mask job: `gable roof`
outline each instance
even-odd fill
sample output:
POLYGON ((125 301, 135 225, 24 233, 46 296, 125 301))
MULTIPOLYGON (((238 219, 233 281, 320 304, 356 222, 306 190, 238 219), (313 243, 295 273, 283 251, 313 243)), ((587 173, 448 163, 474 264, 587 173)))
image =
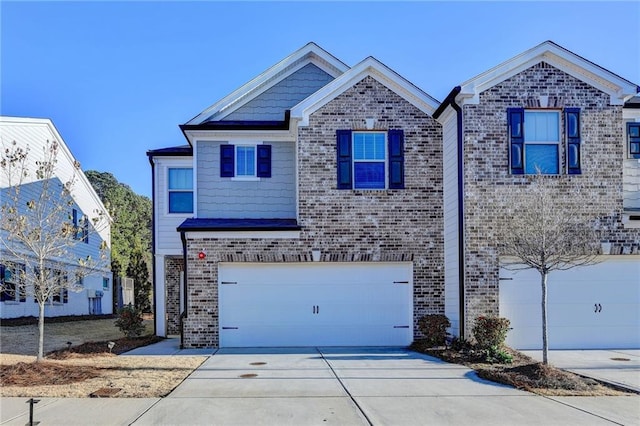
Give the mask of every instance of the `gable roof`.
POLYGON ((311 41, 301 48, 214 104, 189 121, 185 125, 198 125, 213 119, 217 120, 229 114, 267 90, 278 82, 309 64, 313 64, 334 78, 346 71, 349 67, 311 41))
POLYGON ((479 94, 484 91, 521 72, 540 62, 545 62, 590 85, 610 95, 610 101, 612 105, 622 105, 631 97, 640 91, 637 85, 550 41, 546 41, 534 47, 461 84, 461 89, 457 99, 464 103, 477 104, 479 100, 479 94))
MULTIPOLYGON (((55 174, 63 183, 71 179, 75 170, 75 165, 77 161, 73 155, 50 119, 0 116, 0 128, 1 142, 5 145, 14 141, 23 147, 30 146, 32 152, 38 153, 46 140, 58 142, 60 150, 57 159, 55 174)), ((107 210, 84 173, 78 169, 75 175, 76 181, 72 195, 73 199, 81 210, 88 214, 97 211, 104 212, 108 225, 103 229, 96 230, 102 239, 111 247, 110 226, 113 221, 107 210), (82 192, 81 197, 77 191, 82 192)), ((22 184, 26 184, 37 180, 34 174, 30 174, 22 184)), ((0 175, 0 188, 8 184, 0 175)), ((36 158, 28 158, 29 162, 35 164, 36 158)))
POLYGON ((299 120, 301 126, 307 125, 310 114, 314 112, 333 99, 366 77, 370 76, 390 89, 428 115, 432 115, 441 103, 420 89, 378 60, 370 56, 365 59, 319 90, 295 106, 291 110, 291 119, 299 120))

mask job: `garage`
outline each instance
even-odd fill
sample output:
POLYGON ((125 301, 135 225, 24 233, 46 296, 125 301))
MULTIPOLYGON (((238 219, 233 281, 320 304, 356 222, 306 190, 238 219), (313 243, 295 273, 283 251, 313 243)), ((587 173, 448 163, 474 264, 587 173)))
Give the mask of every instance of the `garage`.
POLYGON ((332 346, 407 346, 413 341, 413 280, 411 263, 324 263, 277 264, 219 263, 219 318, 221 347, 332 346))
MULTIPOLYGON (((599 264, 562 271, 553 271, 548 278, 548 333, 550 349, 595 349, 640 348, 640 256, 622 256, 616 259, 603 258, 599 264)), ((507 336, 507 345, 517 349, 542 349, 541 295, 540 276, 536 270, 511 271, 502 269, 500 275, 500 315, 510 319, 512 329, 507 336)))

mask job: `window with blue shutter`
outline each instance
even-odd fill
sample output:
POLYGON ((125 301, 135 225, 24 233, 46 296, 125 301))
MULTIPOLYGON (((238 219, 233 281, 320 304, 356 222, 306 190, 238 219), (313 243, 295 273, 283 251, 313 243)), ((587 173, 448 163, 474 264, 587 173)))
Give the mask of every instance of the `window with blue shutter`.
POLYGON ((4 265, 0 265, 0 281, 2 284, 2 290, 0 293, 0 301, 21 302, 25 302, 26 300, 25 277, 26 265, 9 262, 4 265))
POLYGON ((233 145, 225 144, 220 146, 220 177, 235 177, 235 146, 233 145))
POLYGON ((337 189, 352 189, 352 130, 337 130, 337 189))
POLYGON ((629 158, 636 159, 640 159, 640 122, 631 122, 627 124, 628 151, 629 158))
POLYGON ((567 164, 567 173, 572 175, 581 174, 581 148, 580 125, 580 108, 565 108, 565 115, 566 141, 567 150, 566 154, 567 164))
POLYGON ((260 144, 240 145, 224 144, 220 146, 220 177, 253 178, 270 178, 272 175, 272 149, 271 145, 260 144))
POLYGON ((337 138, 336 148, 337 152, 337 189, 404 189, 404 131, 394 129, 387 132, 373 132, 342 130, 338 130, 336 134, 337 138))

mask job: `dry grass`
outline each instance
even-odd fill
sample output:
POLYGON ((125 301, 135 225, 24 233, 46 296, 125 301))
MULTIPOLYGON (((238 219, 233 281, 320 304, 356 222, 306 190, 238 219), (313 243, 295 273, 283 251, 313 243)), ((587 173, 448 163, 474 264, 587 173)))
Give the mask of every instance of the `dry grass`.
POLYGON ((113 324, 116 319, 101 319, 97 320, 45 324, 45 351, 52 351, 42 363, 35 362, 37 339, 37 325, 2 326, 0 336, 1 347, 0 362, 0 397, 88 397, 95 393, 115 397, 162 397, 168 394, 205 360, 206 356, 129 356, 116 354, 157 341, 155 336, 136 339, 122 338, 122 334, 113 324), (109 353, 107 341, 115 341, 113 353, 109 353), (69 350, 67 344, 70 340, 74 346, 69 350))

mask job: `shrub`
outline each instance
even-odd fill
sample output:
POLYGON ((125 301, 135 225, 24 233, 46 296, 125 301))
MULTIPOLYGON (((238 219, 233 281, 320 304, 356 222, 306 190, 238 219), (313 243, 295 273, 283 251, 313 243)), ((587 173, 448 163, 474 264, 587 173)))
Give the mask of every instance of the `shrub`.
POLYGON ((146 330, 143 321, 142 312, 130 305, 128 305, 119 310, 119 315, 115 323, 115 324, 126 337, 138 337, 146 330))
POLYGON ((494 347, 498 349, 502 348, 508 332, 510 328, 510 322, 507 318, 503 318, 492 316, 478 316, 472 330, 473 335, 477 343, 477 347, 480 349, 486 350, 494 347))
POLYGON ((439 346, 445 344, 447 334, 446 329, 451 326, 450 322, 446 316, 441 314, 429 314, 420 318, 418 322, 418 326, 425 338, 424 343, 430 346, 439 346))
POLYGON ((513 356, 509 353, 503 349, 496 346, 491 346, 490 348, 483 350, 485 357, 485 361, 490 363, 511 364, 513 361, 513 356))

